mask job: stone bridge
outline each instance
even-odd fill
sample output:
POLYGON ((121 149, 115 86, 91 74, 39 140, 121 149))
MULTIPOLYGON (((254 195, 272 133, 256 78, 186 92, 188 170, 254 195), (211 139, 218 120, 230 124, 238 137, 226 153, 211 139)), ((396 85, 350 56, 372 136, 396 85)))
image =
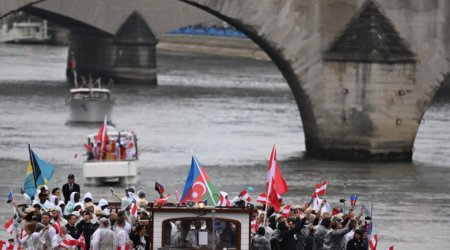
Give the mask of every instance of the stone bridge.
MULTIPOLYGON (((323 158, 362 160, 411 160, 415 136, 425 112, 450 70, 448 48, 450 44, 449 26, 450 2, 443 0, 305 0, 260 0, 256 1, 240 0, 178 0, 211 14, 227 22, 243 32, 267 53, 283 74, 292 91, 299 108, 303 124, 307 151, 312 155, 323 158)), ((108 29, 106 21, 103 25, 95 24, 95 28, 117 35, 121 32, 111 33, 116 29, 108 29)), ((92 4, 105 7, 111 0, 91 0, 92 4)), ((0 5, 0 13, 9 12, 8 5, 0 5)), ((142 30, 140 22, 130 22, 129 27, 136 26, 142 30)), ((139 1, 144 6, 158 1, 139 1)), ((92 17, 83 20, 90 26, 92 17)), ((137 9, 137 15, 148 18, 137 9)), ((32 8, 38 8, 46 3, 41 3, 32 8)), ((172 3, 177 0, 167 1, 159 0, 172 3)))

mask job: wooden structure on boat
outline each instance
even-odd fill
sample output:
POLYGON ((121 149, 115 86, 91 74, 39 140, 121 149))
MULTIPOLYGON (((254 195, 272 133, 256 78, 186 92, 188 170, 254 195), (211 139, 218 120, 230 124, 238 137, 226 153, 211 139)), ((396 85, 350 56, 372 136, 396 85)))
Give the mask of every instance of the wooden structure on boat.
POLYGON ((246 250, 250 249, 251 237, 251 225, 252 215, 258 211, 252 208, 228 207, 224 208, 216 207, 195 208, 191 207, 167 207, 149 207, 147 210, 150 215, 151 227, 149 231, 152 249, 168 250, 177 249, 225 249, 246 250))

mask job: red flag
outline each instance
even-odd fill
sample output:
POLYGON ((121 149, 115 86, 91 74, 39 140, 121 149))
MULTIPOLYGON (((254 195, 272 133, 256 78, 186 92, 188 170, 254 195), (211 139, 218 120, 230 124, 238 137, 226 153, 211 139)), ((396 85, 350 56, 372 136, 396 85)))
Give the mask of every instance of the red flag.
POLYGON ((394 250, 394 246, 392 245, 388 247, 387 250, 394 250))
POLYGON ((130 210, 131 216, 137 217, 138 206, 135 199, 134 201, 133 199, 133 202, 131 206, 131 212, 130 210))
POLYGON ((276 192, 275 187, 271 185, 271 190, 269 190, 268 195, 268 203, 270 203, 274 209, 275 211, 279 211, 281 206, 281 205, 279 201, 279 197, 277 193, 276 192))
POLYGON ((316 187, 314 195, 317 196, 324 196, 326 193, 327 185, 327 181, 322 182, 324 183, 319 183, 314 187, 316 187))
POLYGON ((52 224, 52 225, 55 229, 58 234, 62 235, 60 223, 61 222, 57 221, 52 224))
POLYGON ((378 239, 377 234, 373 234, 375 235, 370 239, 369 244, 369 249, 372 250, 376 250, 377 248, 378 239))
POLYGON ((7 221, 4 225, 4 227, 6 230, 7 231, 11 234, 13 233, 15 227, 14 226, 14 217, 13 217, 7 221))
POLYGON ((246 200, 247 203, 251 201, 251 198, 246 190, 244 189, 239 195, 241 198, 242 196, 242 199, 246 200))
POLYGON ((256 219, 251 221, 251 233, 255 234, 257 233, 259 224, 258 223, 258 216, 256 219))
POLYGON ((287 205, 283 207, 282 212, 282 216, 287 217, 288 217, 290 212, 291 206, 292 205, 287 205))
POLYGON ((130 250, 129 245, 127 244, 119 246, 118 245, 117 250, 130 250))
POLYGON ((157 199, 155 199, 154 203, 157 205, 162 206, 166 204, 170 195, 170 194, 166 195, 165 197, 157 199))
POLYGON ((80 239, 73 239, 70 235, 66 235, 66 238, 58 244, 59 246, 64 248, 68 248, 76 246, 80 246, 83 250, 86 250, 85 242, 84 233, 78 238, 80 239))
POLYGON ((107 117, 105 114, 104 122, 103 122, 101 127, 100 127, 98 132, 96 136, 96 142, 100 142, 101 144, 101 149, 100 147, 102 154, 105 148, 106 143, 108 139, 107 130, 107 117))
POLYGON ((276 149, 274 144, 271 154, 267 172, 266 189, 267 190, 269 190, 270 183, 272 182, 272 185, 276 191, 277 194, 281 195, 287 192, 288 190, 287 184, 282 175, 276 158, 276 149))
POLYGON ((8 241, 4 242, 6 241, 0 241, 0 249, 3 250, 12 250, 14 249, 14 245, 12 244, 8 241))

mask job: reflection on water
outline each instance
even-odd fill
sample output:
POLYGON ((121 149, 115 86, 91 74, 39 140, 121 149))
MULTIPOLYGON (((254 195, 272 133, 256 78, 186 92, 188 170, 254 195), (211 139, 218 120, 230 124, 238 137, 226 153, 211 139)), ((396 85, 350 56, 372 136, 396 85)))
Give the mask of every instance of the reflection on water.
MULTIPOLYGON (((441 97, 427 112, 416 139, 413 163, 375 163, 371 164, 314 160, 303 157, 304 139, 298 110, 289 88, 276 68, 270 63, 249 60, 216 58, 186 54, 162 54, 157 58, 160 67, 157 87, 116 85, 114 91, 116 102, 113 112, 113 121, 117 127, 135 131, 139 140, 141 182, 137 188, 147 190, 151 198, 157 198, 157 192, 151 193, 155 179, 162 182, 169 191, 182 190, 189 166, 191 149, 197 154, 217 188, 234 195, 250 184, 255 190, 252 194, 254 199, 264 189, 266 166, 272 145, 276 144, 281 167, 290 189, 285 198, 287 203, 304 204, 313 190, 314 184, 325 178, 329 181, 328 199, 335 207, 340 205, 336 202, 345 195, 359 194, 359 202, 370 206, 373 198, 374 228, 380 235, 380 250, 393 243, 397 249, 440 249, 450 243, 447 232, 450 227, 450 170, 447 164, 450 158, 449 129, 448 98, 441 97)), ((67 124, 67 112, 64 101, 69 89, 64 80, 66 49, 61 47, 0 45, 0 155, 0 199, 4 199, 10 187, 17 191, 22 182, 28 157, 27 146, 29 142, 39 155, 57 167, 56 174, 50 186, 62 185, 68 173, 72 171, 83 185, 81 165, 85 135, 97 131, 97 125, 67 124)), ((93 191, 95 200, 105 197, 112 200, 107 187, 86 187, 82 185, 82 192, 93 191)), ((12 210, 4 204, 0 209, 0 215, 4 222, 12 210)))

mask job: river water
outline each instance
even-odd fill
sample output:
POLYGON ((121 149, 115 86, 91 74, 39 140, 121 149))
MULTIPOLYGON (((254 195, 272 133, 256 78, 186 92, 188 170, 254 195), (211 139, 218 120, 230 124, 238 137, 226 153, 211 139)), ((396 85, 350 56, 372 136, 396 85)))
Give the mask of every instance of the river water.
MULTIPOLYGON (((272 63, 245 59, 235 59, 191 54, 160 52, 158 56, 159 74, 159 86, 133 86, 116 84, 113 91, 116 101, 112 119, 117 128, 133 130, 138 135, 141 154, 139 165, 141 182, 136 188, 146 190, 151 199, 157 195, 153 188, 155 179, 164 184, 169 192, 182 191, 191 160, 191 150, 196 154, 217 188, 233 195, 250 185, 256 190, 250 193, 254 198, 264 190, 266 169, 272 145, 276 144, 280 166, 290 188, 284 198, 287 203, 304 204, 314 189, 314 184, 326 178, 329 182, 327 198, 335 206, 339 206, 338 200, 345 194, 359 194, 358 204, 373 205, 374 230, 379 236, 379 250, 394 243, 396 249, 446 249, 450 244, 448 233, 450 226, 450 134, 450 99, 443 95, 438 96, 426 114, 416 139, 413 163, 358 163, 315 160, 304 156, 304 136, 298 110, 289 88, 279 71, 272 63)), ((31 144, 36 153, 57 168, 49 187, 62 186, 68 173, 74 173, 84 192, 94 192, 94 199, 107 198, 112 200, 107 187, 84 187, 81 169, 83 149, 86 135, 97 131, 98 125, 91 126, 67 124, 68 112, 63 102, 70 88, 64 76, 67 51, 65 47, 30 46, 1 45, 0 52, 0 200, 5 200, 11 186, 19 202, 18 189, 22 184, 28 157, 27 145, 31 144)), ((0 208, 1 223, 11 215, 11 209, 5 202, 0 208)), ((2 237, 7 237, 3 230, 2 237)))

